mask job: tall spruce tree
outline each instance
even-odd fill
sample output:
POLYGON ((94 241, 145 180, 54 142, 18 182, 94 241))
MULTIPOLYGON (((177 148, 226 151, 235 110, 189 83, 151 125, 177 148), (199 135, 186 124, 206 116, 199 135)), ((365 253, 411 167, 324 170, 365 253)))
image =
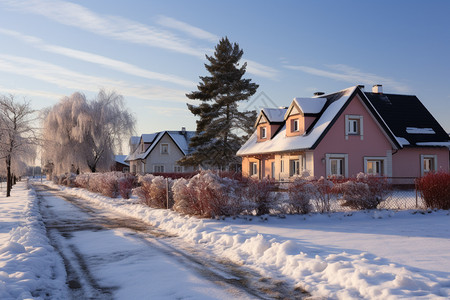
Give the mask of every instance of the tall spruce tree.
POLYGON ((231 44, 227 37, 221 39, 215 49, 214 56, 205 55, 210 64, 204 64, 211 76, 200 76, 201 81, 198 86, 198 90, 185 95, 190 99, 195 99, 203 102, 197 106, 188 104, 188 109, 196 116, 201 117, 197 122, 196 134, 191 140, 190 145, 195 151, 181 160, 179 164, 191 166, 205 165, 225 170, 230 168, 230 166, 239 162, 235 154, 251 132, 256 118, 256 111, 239 112, 238 107, 239 103, 248 99, 257 91, 258 85, 243 77, 246 71, 247 62, 240 66, 239 62, 244 52, 237 43, 231 44), (248 135, 242 137, 242 133, 248 135))

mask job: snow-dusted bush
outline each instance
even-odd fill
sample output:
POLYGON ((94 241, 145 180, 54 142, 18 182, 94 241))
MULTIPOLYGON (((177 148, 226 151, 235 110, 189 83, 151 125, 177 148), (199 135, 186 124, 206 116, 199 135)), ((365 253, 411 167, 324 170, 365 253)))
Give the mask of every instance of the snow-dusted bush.
POLYGON ((323 178, 325 177, 321 177, 316 181, 314 182, 312 190, 312 197, 315 209, 320 213, 329 212, 331 209, 331 202, 336 198, 337 194, 334 188, 334 183, 330 180, 323 178))
POLYGON ((151 184, 152 181, 155 176, 151 174, 147 174, 145 175, 138 175, 138 184, 139 186, 133 190, 133 194, 135 194, 143 203, 148 205, 149 202, 150 204, 150 196, 149 192, 151 184))
POLYGON ((306 214, 310 212, 312 208, 310 201, 315 188, 313 184, 308 180, 302 177, 296 177, 289 185, 288 191, 289 199, 287 205, 287 213, 295 213, 306 214))
POLYGON ((337 185, 337 189, 342 195, 344 201, 343 205, 348 206, 354 209, 376 209, 379 204, 387 198, 391 191, 391 186, 386 178, 370 176, 363 173, 359 173, 356 178, 337 185))
POLYGON ((55 175, 53 177, 53 182, 60 185, 66 185, 64 186, 74 187, 75 185, 76 174, 70 173, 65 173, 67 174, 55 175))
POLYGON ((117 175, 112 172, 110 172, 106 173, 98 174, 97 176, 99 179, 100 189, 100 193, 105 196, 112 198, 116 198, 119 194, 119 190, 118 181, 117 175))
POLYGON ((81 188, 88 189, 89 187, 90 172, 85 174, 80 174, 76 177, 75 182, 76 185, 81 188))
POLYGON ((249 202, 248 206, 253 208, 257 215, 269 214, 271 209, 275 207, 276 202, 275 195, 273 192, 273 184, 270 180, 266 179, 259 180, 250 178, 245 184, 244 182, 245 187, 241 190, 245 193, 244 194, 243 198, 249 202))
POLYGON ((196 213, 195 205, 197 201, 197 195, 196 191, 192 188, 188 186, 190 180, 183 178, 181 178, 174 181, 172 189, 174 201, 173 209, 176 211, 192 215, 196 213))
POLYGON ((136 184, 136 176, 132 174, 125 174, 125 175, 119 178, 118 179, 118 184, 119 192, 120 196, 124 199, 128 199, 132 196, 132 191, 136 184))
POLYGON ((169 208, 173 205, 173 201, 170 192, 173 181, 169 178, 165 178, 161 176, 155 176, 151 174, 147 174, 143 176, 140 176, 138 180, 140 187, 136 188, 134 192, 141 200, 145 204, 151 207, 158 208, 169 208), (169 185, 169 202, 168 204, 167 197, 167 182, 169 185))
POLYGON ((174 210, 191 215, 198 215, 204 217, 212 217, 220 215, 230 215, 237 214, 240 210, 235 192, 238 182, 228 178, 221 178, 216 172, 210 171, 203 171, 188 180, 184 179, 179 179, 173 184, 174 210))
POLYGON ((102 193, 101 184, 102 178, 100 173, 90 173, 89 175, 88 190, 95 193, 102 193))
POLYGON ((418 190, 419 190, 427 208, 440 209, 450 209, 450 173, 444 172, 440 172, 436 173, 430 173, 423 177, 417 180, 416 184, 418 190))

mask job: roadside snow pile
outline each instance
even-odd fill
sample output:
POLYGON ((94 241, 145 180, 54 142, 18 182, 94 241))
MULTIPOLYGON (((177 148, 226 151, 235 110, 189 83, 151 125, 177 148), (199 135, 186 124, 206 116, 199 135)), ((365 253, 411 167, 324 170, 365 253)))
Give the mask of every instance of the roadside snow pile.
POLYGON ((0 230, 0 299, 38 299, 43 298, 62 299, 67 298, 65 290, 65 273, 63 264, 53 248, 49 243, 43 223, 40 216, 36 195, 34 191, 26 189, 26 182, 19 182, 13 188, 11 197, 0 196, 1 217, 0 230))
POLYGON ((170 210, 154 209, 125 200, 108 198, 79 189, 60 187, 64 191, 86 199, 111 210, 137 218, 175 234, 190 242, 203 245, 218 256, 225 257, 255 269, 265 276, 283 278, 319 297, 343 299, 396 299, 403 298, 426 299, 448 299, 450 295, 450 253, 450 234, 448 230, 450 223, 449 211, 431 211, 425 214, 414 214, 410 211, 366 211, 350 213, 320 214, 301 216, 287 216, 283 219, 268 216, 260 217, 242 217, 234 220, 230 218, 224 221, 200 219, 181 215, 170 210))

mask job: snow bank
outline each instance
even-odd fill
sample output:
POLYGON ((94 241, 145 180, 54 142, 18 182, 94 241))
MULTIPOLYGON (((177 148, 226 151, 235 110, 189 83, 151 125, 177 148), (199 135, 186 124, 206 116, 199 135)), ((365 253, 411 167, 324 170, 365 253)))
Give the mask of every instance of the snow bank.
MULTIPOLYGON (((137 204, 132 204, 132 200, 112 199, 101 196, 79 189, 59 187, 67 192, 93 202, 105 208, 137 218, 175 234, 192 243, 201 244, 219 256, 225 257, 260 271, 264 276, 277 277, 281 276, 297 286, 304 288, 315 296, 342 299, 395 299, 404 298, 427 299, 447 299, 450 295, 450 273, 420 269, 396 263, 368 252, 355 250, 347 251, 327 246, 315 245, 299 237, 288 239, 276 233, 284 227, 292 227, 292 231, 300 226, 299 217, 280 220, 275 217, 250 217, 227 221, 203 220, 178 214, 172 211, 153 209, 137 204), (266 233, 260 233, 258 226, 240 226, 244 223, 251 224, 273 222, 273 228, 266 233)), ((300 218, 314 220, 315 216, 327 224, 326 218, 333 219, 332 227, 343 218, 347 217, 374 220, 395 218, 397 213, 390 211, 375 211, 371 212, 339 213, 331 215, 320 215, 306 216, 300 218)), ((447 211, 434 213, 448 227, 450 218, 447 211)), ((399 212, 404 217, 406 213, 411 223, 422 215, 409 212, 399 212)), ((383 234, 389 234, 387 229, 383 234)))
POLYGON ((0 233, 1 240, 0 251, 0 299, 63 299, 67 298, 65 287, 65 273, 63 263, 49 242, 44 225, 40 216, 37 198, 34 191, 26 189, 26 182, 20 182, 12 189, 12 196, 8 198, 1 196, 0 201, 1 212, 0 233))

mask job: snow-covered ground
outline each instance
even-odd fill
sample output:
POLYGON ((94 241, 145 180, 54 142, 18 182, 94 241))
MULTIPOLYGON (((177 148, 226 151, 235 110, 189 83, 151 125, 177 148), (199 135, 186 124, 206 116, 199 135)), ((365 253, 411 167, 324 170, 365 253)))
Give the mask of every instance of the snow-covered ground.
POLYGON ((5 198, 5 188, 0 189, 0 299, 31 299, 35 298, 50 299, 68 299, 65 287, 66 276, 63 263, 60 257, 49 243, 39 210, 36 195, 32 189, 27 189, 26 181, 22 181, 13 186, 11 197, 5 198))
MULTIPOLYGON (((403 298, 426 299, 448 299, 450 295, 450 211, 376 211, 286 216, 286 218, 270 217, 261 218, 255 217, 227 218, 223 220, 204 220, 180 215, 172 211, 152 209, 136 203, 132 200, 112 199, 83 190, 60 187, 65 191, 95 203, 106 209, 135 217, 182 237, 187 242, 196 244, 219 256, 223 256, 251 267, 268 277, 284 279, 311 292, 312 296, 343 299, 399 299, 403 298)), ((46 245, 45 234, 39 239, 43 227, 36 212, 32 192, 15 187, 13 195, 16 200, 0 197, 1 210, 0 241, 0 254, 0 299, 4 295, 19 295, 15 290, 32 291, 35 286, 20 278, 21 272, 32 277, 36 263, 27 264, 24 256, 32 256, 33 249, 41 248, 54 261, 53 266, 44 265, 41 269, 58 274, 58 259, 46 245), (24 236, 31 231, 38 233, 25 245, 24 236)), ((42 279, 48 286, 64 277, 55 275, 42 279)))

